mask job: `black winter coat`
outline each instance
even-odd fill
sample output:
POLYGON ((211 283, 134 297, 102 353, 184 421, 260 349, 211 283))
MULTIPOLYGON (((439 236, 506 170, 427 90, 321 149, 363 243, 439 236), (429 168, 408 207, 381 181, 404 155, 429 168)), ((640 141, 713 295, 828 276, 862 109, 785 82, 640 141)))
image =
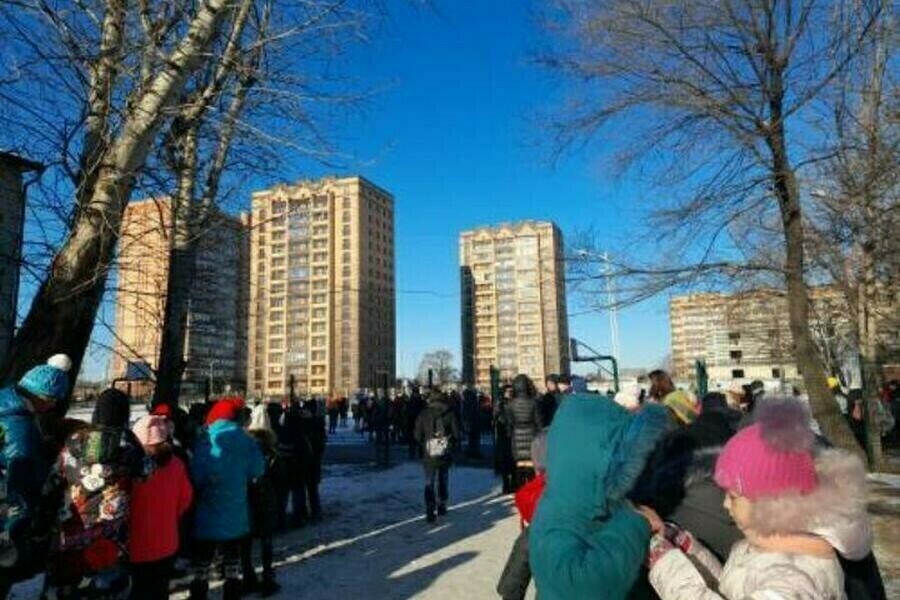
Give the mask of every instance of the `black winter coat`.
POLYGON ((515 397, 507 406, 511 428, 512 448, 513 459, 517 461, 530 460, 531 456, 531 445, 535 437, 540 431, 540 417, 537 404, 534 399, 527 397, 515 397))
POLYGON ((495 471, 499 474, 503 474, 512 473, 514 466, 514 461, 512 451, 511 432, 512 427, 510 422, 511 414, 506 399, 501 398, 496 401, 493 411, 493 420, 495 440, 494 460, 495 464, 495 471))
POLYGON ((266 469, 264 475, 252 483, 249 490, 249 503, 251 514, 251 533, 256 536, 271 535, 277 532, 279 517, 278 483, 276 479, 281 472, 281 462, 277 450, 277 439, 274 432, 260 431, 249 431, 250 435, 255 438, 260 447, 266 462, 266 469))
POLYGON ((453 461, 450 456, 439 458, 429 457, 425 449, 426 442, 437 432, 443 431, 450 439, 451 448, 460 440, 459 429, 456 418, 451 407, 443 402, 430 402, 417 419, 414 434, 415 441, 423 448, 423 460, 426 465, 434 468, 448 466, 453 461))
POLYGON ((717 411, 706 411, 689 426, 673 430, 662 440, 648 460, 646 467, 630 496, 635 503, 648 505, 658 512, 663 519, 674 521, 690 531, 722 558, 726 558, 732 544, 742 537, 724 508, 724 493, 712 480, 715 463, 722 445, 734 434, 733 423, 725 413, 717 411))
POLYGON ((540 419, 540 424, 541 429, 545 429, 551 426, 556 411, 559 405, 559 393, 546 392, 538 400, 538 412, 540 419))

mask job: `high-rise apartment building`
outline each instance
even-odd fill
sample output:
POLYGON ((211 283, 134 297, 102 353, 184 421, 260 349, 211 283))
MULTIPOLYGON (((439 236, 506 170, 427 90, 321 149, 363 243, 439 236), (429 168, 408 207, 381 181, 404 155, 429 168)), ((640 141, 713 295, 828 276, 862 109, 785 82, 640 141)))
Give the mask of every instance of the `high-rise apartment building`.
POLYGON ((563 235, 553 223, 526 221, 519 223, 480 228, 460 233, 460 248, 462 305, 463 380, 486 390, 490 386, 490 366, 498 367, 502 379, 509 379, 520 373, 526 374, 540 387, 549 373, 569 373, 568 328, 565 284, 563 235))
MULTIPOLYGON (((237 391, 245 389, 246 363, 247 298, 249 241, 246 229, 249 217, 236 218, 214 212, 198 238, 195 275, 192 285, 184 354, 185 366, 184 381, 200 383, 212 378, 214 392, 222 391, 227 384, 237 391)), ((169 253, 172 228, 170 199, 162 198, 132 202, 126 208, 120 237, 116 302, 116 336, 114 352, 109 375, 113 378, 125 376, 129 364, 147 364, 151 369, 157 366, 162 336, 169 265, 169 253)))
MULTIPOLYGON (((786 296, 777 290, 763 289, 731 295, 716 293, 699 293, 676 297, 670 299, 671 352, 675 377, 689 378, 694 375, 696 360, 704 360, 711 379, 722 381, 734 379, 795 379, 800 376, 792 353, 793 344, 786 296)), ((846 347, 849 336, 848 312, 836 288, 820 287, 810 289, 811 307, 810 315, 812 332, 822 348, 838 364, 850 350, 846 347)))
POLYGON ((12 341, 15 329, 25 210, 25 191, 23 185, 23 173, 40 169, 41 165, 8 153, 0 152, 0 363, 2 363, 12 341))
POLYGON ((293 385, 295 394, 352 394, 355 390, 393 385, 396 370, 395 345, 394 207, 392 194, 361 177, 330 178, 299 182, 294 185, 280 185, 253 194, 252 203, 248 361, 248 393, 257 397, 285 397, 293 385))

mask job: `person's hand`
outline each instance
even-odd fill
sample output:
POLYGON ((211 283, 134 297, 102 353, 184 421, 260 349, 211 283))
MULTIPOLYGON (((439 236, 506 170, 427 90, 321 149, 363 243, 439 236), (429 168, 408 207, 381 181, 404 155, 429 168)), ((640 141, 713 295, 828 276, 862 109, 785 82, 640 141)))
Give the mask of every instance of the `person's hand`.
POLYGON ((665 524, 655 510, 645 505, 637 505, 635 508, 640 514, 646 518, 650 526, 651 532, 654 534, 660 533, 664 530, 665 524))
POLYGON ((694 536, 688 531, 683 529, 676 524, 671 522, 665 522, 664 527, 664 537, 685 553, 689 553, 694 544, 694 536))
POLYGON ((674 545, 661 534, 657 534, 651 537, 647 555, 646 564, 647 568, 651 570, 665 554, 676 549, 674 545))

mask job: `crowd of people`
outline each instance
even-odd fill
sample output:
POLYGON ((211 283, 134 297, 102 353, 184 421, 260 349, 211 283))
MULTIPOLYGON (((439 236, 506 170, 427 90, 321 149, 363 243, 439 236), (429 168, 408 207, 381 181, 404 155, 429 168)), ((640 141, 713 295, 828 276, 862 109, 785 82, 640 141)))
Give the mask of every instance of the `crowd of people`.
MULTIPOLYGON (((70 388, 68 358, 58 354, 0 391, 0 598, 5 598, 12 584, 44 572, 42 597, 49 599, 165 599, 181 563, 191 599, 206 599, 211 579, 222 579, 224 599, 232 600, 255 591, 266 597, 279 591, 273 567, 273 535, 321 519, 320 483, 327 432, 347 426, 351 408, 357 431, 380 445, 402 444, 423 463, 425 518, 430 524, 449 512, 449 467, 464 441, 468 456, 480 457, 485 415, 493 427, 495 465, 506 493, 514 493, 522 527, 496 590, 507 600, 523 598, 532 580, 541 598, 722 598, 885 599, 866 510, 864 466, 856 456, 833 448, 816 430, 806 405, 797 398, 769 397, 757 383, 696 398, 659 370, 649 375, 649 390, 614 394, 587 393, 583 381, 565 376, 549 375, 542 394, 525 374, 516 376, 492 405, 472 387, 361 393, 350 402, 342 398, 248 404, 236 396, 192 405, 189 413, 167 402, 148 407, 148 414, 132 422, 128 395, 112 387, 97 397, 90 423, 65 417, 63 405, 70 388)), ((882 399, 883 409, 895 415, 898 385, 892 381, 882 399)), ((836 396, 852 428, 859 399, 836 396)))
POLYGON ((110 388, 97 397, 90 423, 66 417, 61 407, 70 389, 68 357, 60 354, 27 372, 16 384, 0 389, 0 598, 6 598, 13 584, 44 572, 42 597, 49 599, 166 599, 179 557, 187 560, 190 598, 206 599, 211 579, 221 577, 226 600, 257 592, 266 597, 279 591, 273 567, 273 534, 289 527, 301 527, 322 517, 318 490, 326 438, 324 406, 314 399, 247 405, 241 397, 229 397, 192 405, 189 413, 165 402, 150 407, 148 413, 131 423, 131 398, 119 389, 110 388), (252 545, 260 543, 261 577, 257 575, 252 545))
POLYGON ((419 384, 398 390, 362 390, 353 398, 352 409, 355 430, 362 436, 366 436, 378 446, 399 445, 408 449, 409 458, 423 458, 423 448, 416 436, 416 425, 420 416, 428 407, 432 394, 437 390, 448 407, 460 439, 456 440, 457 446, 462 446, 463 436, 466 440, 465 455, 471 458, 479 458, 483 455, 480 448, 482 432, 489 431, 490 413, 490 399, 470 386, 464 386, 460 389, 450 384, 444 391, 435 386, 423 389, 419 384))
POLYGON ((856 455, 834 448, 817 431, 806 404, 799 398, 768 397, 760 384, 727 393, 712 392, 699 399, 676 387, 666 372, 651 372, 649 392, 615 396, 572 391, 569 379, 551 377, 542 396, 522 374, 513 381, 497 411, 514 462, 527 453, 534 473, 507 481, 521 515, 522 531, 514 543, 496 591, 506 600, 524 598, 532 577, 541 600, 591 597, 676 600, 687 599, 885 599, 885 590, 872 549, 873 538, 866 509, 864 465, 856 455))

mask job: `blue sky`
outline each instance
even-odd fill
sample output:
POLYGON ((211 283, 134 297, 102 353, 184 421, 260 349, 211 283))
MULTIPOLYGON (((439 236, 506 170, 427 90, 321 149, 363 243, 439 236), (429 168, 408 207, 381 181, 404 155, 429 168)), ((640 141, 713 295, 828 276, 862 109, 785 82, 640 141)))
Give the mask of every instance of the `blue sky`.
MULTIPOLYGON (((606 249, 614 254, 624 244, 641 244, 638 208, 647 191, 630 181, 616 179, 604 165, 609 157, 595 151, 567 156, 551 166, 536 116, 554 108, 562 98, 558 83, 546 71, 530 63, 529 56, 539 43, 538 28, 526 2, 449 2, 438 2, 436 10, 416 8, 404 2, 390 2, 390 14, 367 45, 348 55, 342 67, 365 84, 382 89, 359 113, 345 119, 336 127, 338 148, 350 156, 340 174, 359 173, 391 191, 396 196, 397 326, 398 369, 401 375, 412 374, 423 353, 443 346, 460 355, 458 256, 458 232, 474 226, 523 219, 551 219, 570 237, 590 227, 608 233, 606 249)), ((624 366, 656 366, 668 351, 669 337, 665 298, 659 298, 620 313, 621 356, 624 366)), ((594 314, 570 318, 570 333, 602 351, 610 346, 606 314, 594 314)), ((284 168, 284 182, 336 171, 305 160, 288 158, 284 168)), ((107 359, 102 353, 91 353, 85 368, 87 376, 101 376, 107 359)), ((579 313, 584 308, 578 296, 569 296, 570 313, 579 313)))

